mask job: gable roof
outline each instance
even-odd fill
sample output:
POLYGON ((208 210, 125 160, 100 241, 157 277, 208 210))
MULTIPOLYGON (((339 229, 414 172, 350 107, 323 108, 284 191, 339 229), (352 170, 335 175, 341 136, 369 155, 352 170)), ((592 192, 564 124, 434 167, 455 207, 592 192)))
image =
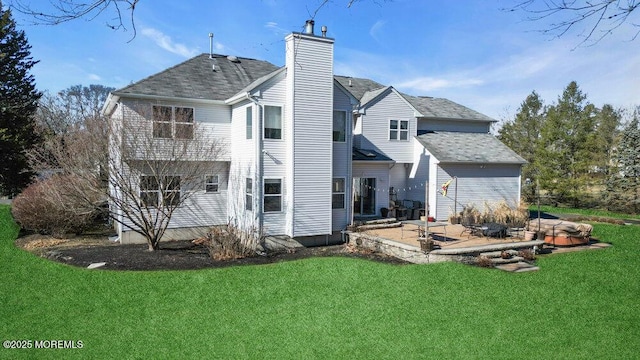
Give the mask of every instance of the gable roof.
POLYGON ((440 132, 432 132, 415 137, 436 159, 442 163, 489 163, 512 164, 526 164, 525 160, 491 134, 487 133, 440 132))
MULTIPOLYGON (((115 91, 114 96, 147 96, 165 98, 180 98, 196 100, 210 100, 225 101, 254 88, 278 74, 284 69, 266 61, 224 55, 203 53, 158 73, 115 91)), ((395 91, 411 106, 415 109, 419 117, 496 122, 492 118, 447 99, 413 96, 395 91)), ((335 75, 334 79, 363 106, 380 96, 393 87, 384 85, 369 79, 335 75)))
POLYGON ((342 86, 354 96, 357 100, 362 101, 363 96, 368 92, 375 90, 379 90, 387 87, 370 79, 359 78, 355 78, 351 77, 334 75, 334 79, 338 81, 342 86))
POLYGON ((192 58, 158 73, 127 86, 114 92, 116 96, 137 95, 208 100, 226 100, 256 80, 281 68, 268 62, 259 60, 214 54, 211 59, 209 54, 205 53, 192 58))
POLYGON ((413 96, 405 94, 401 95, 415 108, 422 114, 422 117, 451 119, 470 120, 475 120, 495 122, 497 121, 483 114, 447 99, 421 96, 413 96))

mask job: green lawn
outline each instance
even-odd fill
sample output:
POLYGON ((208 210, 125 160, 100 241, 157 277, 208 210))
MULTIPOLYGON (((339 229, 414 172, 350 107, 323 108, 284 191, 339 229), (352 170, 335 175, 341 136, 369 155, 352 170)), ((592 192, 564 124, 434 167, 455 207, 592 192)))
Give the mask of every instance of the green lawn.
MULTIPOLYGON (((543 205, 539 208, 543 212, 549 213, 566 214, 571 214, 587 216, 603 217, 607 217, 619 219, 640 219, 640 215, 635 215, 623 214, 604 210, 594 209, 580 209, 572 208, 556 207, 543 205)), ((532 211, 537 211, 537 205, 530 205, 529 208, 532 211)))
POLYGON ((348 258, 319 258, 268 265, 193 271, 121 272, 79 269, 41 259, 18 249, 13 244, 18 230, 11 220, 8 206, 0 206, 0 340, 83 340, 83 349, 0 349, 0 358, 323 358, 550 358, 636 358, 640 352, 640 227, 596 224, 594 235, 613 243, 614 247, 604 250, 547 256, 538 260, 541 271, 517 274, 450 263, 427 265, 396 266, 348 258))

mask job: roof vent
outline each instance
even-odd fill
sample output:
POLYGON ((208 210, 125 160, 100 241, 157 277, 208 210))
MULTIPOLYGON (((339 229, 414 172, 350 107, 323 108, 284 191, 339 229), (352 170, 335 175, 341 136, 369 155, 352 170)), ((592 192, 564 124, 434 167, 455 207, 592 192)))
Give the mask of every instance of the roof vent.
POLYGON ((354 86, 352 84, 352 79, 349 79, 348 84, 349 88, 350 87, 354 86))
POLYGON ((209 34, 210 48, 209 58, 213 58, 213 40, 214 34, 210 32, 209 34))
POLYGON ((240 63, 240 59, 239 61, 238 57, 231 55, 229 55, 228 57, 227 55, 227 59, 231 62, 236 63, 240 63))
POLYGON ((314 24, 315 24, 314 20, 307 20, 305 24, 305 31, 304 29, 305 34, 313 35, 314 33, 314 24))
POLYGON ((322 25, 324 26, 321 27, 322 37, 326 37, 327 33, 327 26, 322 25))

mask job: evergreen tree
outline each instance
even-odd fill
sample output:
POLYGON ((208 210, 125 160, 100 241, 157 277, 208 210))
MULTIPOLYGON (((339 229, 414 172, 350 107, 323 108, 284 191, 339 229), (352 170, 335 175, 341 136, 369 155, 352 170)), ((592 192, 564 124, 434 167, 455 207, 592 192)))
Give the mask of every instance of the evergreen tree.
POLYGON ((596 119, 594 156, 594 166, 598 173, 605 179, 610 175, 610 162, 612 158, 616 139, 618 138, 621 114, 620 111, 614 109, 611 105, 606 104, 597 112, 596 119))
MULTIPOLYGON (((505 123, 498 133, 498 138, 504 143, 529 162, 522 167, 522 179, 529 179, 533 184, 537 176, 534 167, 534 152, 531 150, 536 148, 540 138, 540 129, 544 121, 545 115, 545 108, 542 101, 537 93, 534 90, 525 100, 521 105, 514 119, 505 123)), ((533 186, 524 186, 522 194, 526 202, 532 202, 535 194, 533 186)))
POLYGON ((0 193, 7 195, 14 195, 29 184, 33 175, 28 166, 25 151, 38 142, 38 138, 34 131, 34 123, 33 116, 37 109, 37 102, 41 95, 35 88, 35 81, 33 75, 29 74, 30 69, 37 63, 30 55, 31 47, 28 43, 24 31, 18 31, 10 10, 4 10, 0 1, 0 153, 2 157, 0 164, 0 193))
POLYGON ((593 168, 593 149, 595 145, 595 116, 596 108, 586 100, 586 96, 574 81, 567 86, 556 104, 549 107, 545 121, 541 129, 541 137, 535 152, 534 166, 539 171, 541 188, 546 190, 557 202, 568 202, 576 208, 587 194, 587 186, 589 182, 589 173, 593 168))
POLYGON ((619 142, 614 150, 612 170, 607 182, 605 197, 609 209, 634 213, 636 214, 640 212, 640 106, 635 110, 633 118, 622 131, 619 142))

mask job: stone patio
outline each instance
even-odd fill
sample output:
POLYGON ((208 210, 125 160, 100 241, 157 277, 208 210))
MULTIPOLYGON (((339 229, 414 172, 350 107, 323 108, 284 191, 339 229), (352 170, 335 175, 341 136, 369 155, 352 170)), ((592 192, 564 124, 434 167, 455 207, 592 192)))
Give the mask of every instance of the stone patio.
POLYGON ((593 241, 584 246, 566 247, 550 247, 541 240, 525 241, 522 232, 508 234, 506 238, 498 238, 470 235, 460 224, 452 224, 430 227, 429 232, 434 241, 434 248, 430 251, 422 251, 419 239, 419 226, 414 224, 402 224, 398 222, 390 221, 382 224, 377 223, 373 228, 348 234, 350 243, 394 256, 407 261, 420 264, 448 261, 455 261, 468 263, 480 256, 486 256, 496 260, 496 267, 506 271, 519 272, 537 270, 536 266, 524 261, 520 256, 513 256, 512 261, 504 262, 498 260, 500 253, 505 251, 517 254, 519 250, 528 249, 541 249, 546 245, 545 252, 561 252, 603 248, 609 246, 609 244, 593 241))

